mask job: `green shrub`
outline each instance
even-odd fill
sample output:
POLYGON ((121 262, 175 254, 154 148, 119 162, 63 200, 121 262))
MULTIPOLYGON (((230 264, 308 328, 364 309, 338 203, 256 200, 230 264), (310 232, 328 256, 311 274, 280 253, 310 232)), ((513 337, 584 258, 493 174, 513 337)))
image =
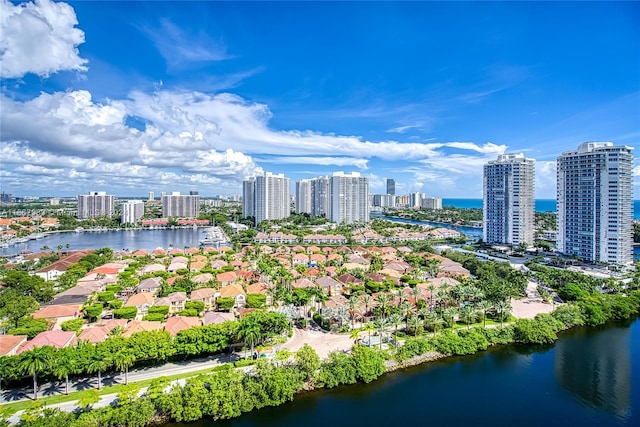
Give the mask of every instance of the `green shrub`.
POLYGON ((33 338, 40 333, 45 331, 49 328, 46 319, 35 319, 31 317, 24 317, 19 319, 17 323, 17 327, 9 330, 7 334, 14 335, 27 335, 29 340, 33 338))
POLYGON ((571 328, 576 326, 580 326, 585 324, 585 317, 580 306, 574 303, 569 303, 560 306, 555 309, 551 314, 553 317, 564 324, 565 328, 571 328))
POLYGON ((493 345, 498 344, 506 344, 514 342, 514 332, 512 326, 506 326, 508 327, 494 328, 483 328, 482 331, 489 343, 493 345))
POLYGON ((320 371, 318 375, 318 383, 328 388, 332 388, 344 384, 353 384, 357 382, 355 362, 354 362, 353 358, 339 351, 335 351, 330 353, 327 359, 321 364, 320 371))
POLYGON ((386 371, 385 360, 382 354, 378 351, 374 349, 360 345, 353 346, 352 354, 352 358, 354 362, 356 373, 356 378, 361 381, 368 383, 376 379, 386 371))
POLYGON ((158 313, 151 313, 153 314, 148 314, 143 317, 143 320, 148 321, 159 321, 161 322, 165 320, 165 315, 158 313))
POLYGON ((178 312, 177 314, 181 316, 192 317, 198 317, 199 312, 194 309, 186 309, 178 312))
POLYGON ((114 299, 115 297, 114 292, 105 291, 98 294, 98 301, 105 303, 106 303, 114 299))
POLYGON ((73 319, 65 321, 61 323, 61 329, 64 331, 72 331, 76 332, 80 331, 80 330, 84 324, 84 319, 80 318, 76 319, 73 319))
POLYGON ((198 313, 204 311, 205 304, 201 301, 187 301, 185 304, 185 310, 194 310, 198 313))
POLYGON ((518 319, 514 326, 514 340, 519 343, 530 344, 553 344, 557 339, 557 335, 553 328, 545 321, 526 319, 518 319))
POLYGON ((137 315, 137 308, 135 307, 124 307, 122 308, 113 310, 113 314, 116 319, 130 319, 128 320, 134 319, 137 315))
POLYGON ((436 335, 432 342, 432 343, 438 352, 449 355, 463 355, 474 354, 478 349, 476 342, 472 339, 466 339, 453 332, 450 330, 446 330, 436 335))
POLYGON ((168 315, 169 310, 169 306, 153 306, 149 308, 147 312, 149 314, 161 314, 165 316, 168 315))
POLYGON ((122 308, 123 304, 123 301, 119 299, 115 299, 111 301, 109 301, 109 307, 112 309, 117 309, 122 308))
POLYGON ((230 297, 222 297, 217 299, 216 304, 219 311, 228 311, 232 308, 234 307, 235 303, 236 302, 234 298, 230 297))
POLYGON ((248 294, 246 298, 246 307, 249 308, 262 308, 266 307, 266 295, 262 294, 254 293, 252 294, 248 294))

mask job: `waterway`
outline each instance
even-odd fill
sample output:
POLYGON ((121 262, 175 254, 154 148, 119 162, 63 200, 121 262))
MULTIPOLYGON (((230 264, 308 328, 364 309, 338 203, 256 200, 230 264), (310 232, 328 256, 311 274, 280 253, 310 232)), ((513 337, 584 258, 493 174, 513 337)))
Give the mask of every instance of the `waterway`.
POLYGON ((284 405, 252 412, 231 420, 214 422, 207 420, 186 424, 168 424, 164 427, 267 427, 416 426, 504 426, 640 426, 640 320, 632 322, 599 328, 581 328, 563 333, 554 347, 520 346, 504 346, 472 356, 451 358, 388 374, 368 385, 361 384, 305 393, 284 405))
POLYGON ((170 246, 178 248, 191 247, 199 247, 199 241, 205 237, 205 228, 194 229, 190 228, 177 228, 175 229, 149 229, 96 231, 52 233, 41 239, 34 240, 0 249, 0 255, 14 255, 24 250, 35 252, 41 251, 46 246, 51 250, 57 250, 58 245, 62 245, 63 249, 67 250, 94 249, 109 247, 116 251, 125 249, 134 250, 140 249, 151 251, 159 247, 166 248, 170 246))

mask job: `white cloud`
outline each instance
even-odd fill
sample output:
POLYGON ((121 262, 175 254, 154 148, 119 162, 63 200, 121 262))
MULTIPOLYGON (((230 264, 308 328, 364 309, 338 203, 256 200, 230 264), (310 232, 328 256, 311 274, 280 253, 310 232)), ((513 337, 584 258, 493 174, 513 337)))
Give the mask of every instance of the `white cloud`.
POLYGON ((78 46, 84 42, 84 32, 76 27, 78 23, 75 12, 71 6, 65 3, 56 3, 49 0, 40 0, 14 5, 7 0, 0 0, 0 69, 0 77, 7 78, 20 78, 26 74, 31 73, 44 77, 56 72, 66 70, 87 71, 86 60, 79 56, 78 46))
POLYGON ((158 50, 165 60, 170 69, 177 68, 182 68, 194 63, 198 63, 220 61, 232 58, 227 52, 227 47, 223 42, 214 40, 204 33, 192 34, 187 33, 168 19, 162 19, 158 27, 150 26, 145 26, 142 30, 153 42, 158 50))
POLYGON ((292 164, 305 164, 322 165, 345 166, 354 166, 363 169, 367 169, 368 160, 360 158, 340 157, 315 157, 293 156, 288 157, 256 158, 256 160, 263 163, 292 164))
POLYGON ((42 176, 49 170, 64 169, 63 175, 78 188, 86 184, 82 181, 100 180, 124 188, 141 188, 143 182, 163 183, 178 180, 220 186, 239 187, 241 180, 264 170, 255 162, 285 164, 349 166, 367 170, 374 158, 389 166, 402 164, 404 174, 417 164, 422 165, 414 171, 415 181, 425 185, 407 184, 415 192, 435 184, 443 193, 448 185, 469 189, 469 182, 481 181, 482 165, 505 151, 507 146, 490 143, 478 144, 471 142, 430 142, 368 141, 356 136, 343 136, 304 130, 277 130, 270 128, 271 110, 263 104, 249 102, 238 96, 226 93, 213 95, 197 92, 161 90, 154 93, 133 92, 127 99, 94 101, 89 91, 43 93, 33 99, 22 102, 0 95, 3 110, 0 120, 2 131, 2 148, 3 168, 36 175, 37 169, 25 170, 24 165, 40 166, 42 176), (130 116, 145 126, 137 128, 126 125, 130 116))

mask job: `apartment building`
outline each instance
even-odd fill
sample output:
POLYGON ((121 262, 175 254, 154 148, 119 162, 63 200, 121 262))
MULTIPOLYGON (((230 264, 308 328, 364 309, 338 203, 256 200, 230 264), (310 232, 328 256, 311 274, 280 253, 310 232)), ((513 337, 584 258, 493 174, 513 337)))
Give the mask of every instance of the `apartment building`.
POLYGON ((534 241, 534 192, 535 180, 534 176, 535 160, 526 158, 521 154, 504 154, 484 165, 483 206, 483 238, 485 243, 517 245, 524 243, 531 246, 534 241))
POLYGON ((558 251, 567 255, 575 255, 587 261, 596 261, 627 265, 633 262, 632 222, 633 216, 633 147, 625 146, 615 146, 610 142, 586 142, 579 145, 576 150, 564 152, 557 158, 557 243, 558 251))

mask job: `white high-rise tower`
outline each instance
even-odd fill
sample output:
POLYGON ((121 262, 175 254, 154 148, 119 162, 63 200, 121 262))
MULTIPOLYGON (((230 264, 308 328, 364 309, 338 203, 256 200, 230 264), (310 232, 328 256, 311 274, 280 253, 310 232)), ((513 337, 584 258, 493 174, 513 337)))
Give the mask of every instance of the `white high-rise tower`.
POLYGON ((264 220, 274 220, 286 218, 290 216, 290 179, 281 174, 274 174, 267 172, 262 175, 243 182, 243 216, 254 216, 256 225, 264 220))
POLYGON ((615 146, 610 142, 584 142, 576 150, 564 152, 557 158, 557 212, 558 234, 557 241, 558 251, 567 255, 576 255, 587 261, 608 262, 618 264, 631 264, 633 260, 632 225, 633 213, 633 147, 625 146, 615 146))
POLYGON ((337 223, 343 223, 350 224, 356 222, 369 222, 369 185, 368 178, 360 176, 356 171, 349 174, 342 172, 336 172, 330 177, 329 192, 330 207, 329 214, 329 221, 337 223))
POLYGON ((483 239, 486 244, 501 244, 518 245, 522 243, 532 245, 534 241, 534 179, 535 160, 525 158, 523 154, 498 155, 497 160, 484 164, 483 206, 483 239))

